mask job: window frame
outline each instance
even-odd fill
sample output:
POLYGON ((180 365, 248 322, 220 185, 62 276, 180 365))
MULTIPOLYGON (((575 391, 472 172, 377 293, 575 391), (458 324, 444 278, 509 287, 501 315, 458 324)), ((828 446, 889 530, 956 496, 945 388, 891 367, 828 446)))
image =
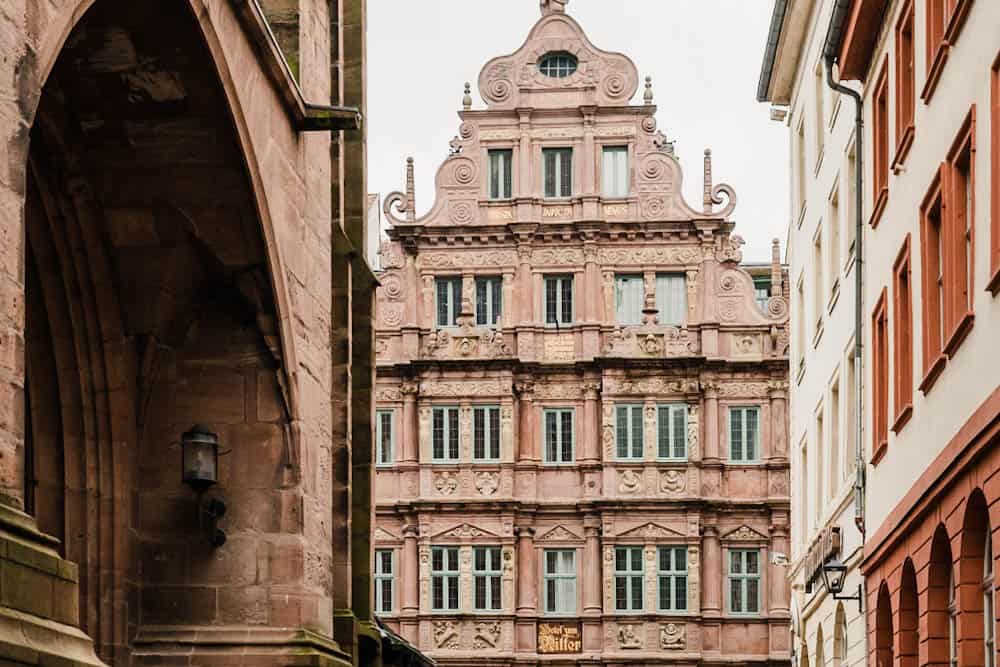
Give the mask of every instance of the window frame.
POLYGON ((754 617, 762 615, 762 587, 763 581, 762 552, 761 548, 728 548, 727 553, 727 561, 726 578, 728 586, 726 592, 726 603, 727 613, 732 616, 749 617, 754 617), (737 611, 732 608, 733 581, 741 582, 740 588, 741 592, 741 605, 745 610, 749 600, 748 589, 750 580, 755 580, 757 584, 756 590, 755 611, 737 611), (747 556, 750 552, 756 554, 756 573, 740 572, 733 572, 733 556, 737 554, 741 555, 742 570, 747 570, 747 556))
POLYGON ((630 195, 631 166, 630 161, 630 148, 628 144, 609 144, 601 146, 602 198, 607 199, 627 199, 630 195), (609 154, 624 155, 623 164, 619 164, 618 158, 611 160, 614 164, 614 173, 611 179, 613 187, 609 189, 609 175, 607 171, 608 163, 607 157, 609 154), (618 173, 621 169, 625 173, 618 173))
POLYGON ((472 574, 473 596, 473 611, 480 613, 498 613, 503 610, 502 571, 502 547, 497 545, 472 546, 472 574), (485 581, 484 594, 484 605, 480 606, 478 598, 480 578, 485 581), (480 569, 477 565, 477 554, 485 554, 484 559, 486 567, 480 569), (490 567, 491 554, 496 554, 495 567, 490 567))
POLYGON ((461 607, 461 595, 460 550, 459 546, 442 545, 431 547, 431 589, 430 593, 431 611, 437 613, 450 613, 458 611, 461 607), (441 592, 442 605, 437 605, 435 598, 435 583, 436 579, 441 579, 441 592), (443 567, 439 569, 435 567, 435 556, 438 552, 442 554, 441 560, 443 567), (454 589, 455 606, 446 605, 454 589), (454 568, 450 567, 450 556, 453 552, 454 556, 454 568))
POLYGON ((688 549, 686 545, 657 545, 657 612, 662 613, 688 613, 688 549), (669 551, 671 555, 671 569, 663 569, 663 555, 669 551), (671 605, 664 605, 664 584, 671 593, 671 605), (678 579, 682 579, 680 590, 684 592, 682 605, 678 605, 678 579), (678 555, 682 555, 683 567, 678 568, 678 555))
POLYGON ((742 465, 758 464, 762 462, 761 449, 762 423, 761 425, 762 411, 761 405, 740 405, 728 405, 727 416, 727 427, 728 461, 733 464, 742 465), (741 444, 741 450, 745 453, 739 458, 733 457, 732 422, 735 411, 743 414, 741 429, 743 440, 741 444), (754 457, 746 457, 746 435, 751 432, 747 429, 745 416, 750 411, 756 412, 756 423, 754 447, 754 457))
POLYGON ((502 325, 503 303, 503 275, 476 276, 474 283, 476 300, 475 307, 476 326, 484 328, 498 328, 502 325), (480 297, 485 296, 485 301, 480 297), (481 306, 483 312, 481 317, 481 306))
POLYGON ((892 431, 898 433, 906 423, 912 413, 913 371, 913 326, 912 303, 912 278, 910 234, 907 234, 893 266, 893 369, 894 415, 892 431))
POLYGON ((689 445, 687 436, 689 404, 680 402, 662 402, 656 404, 656 434, 657 460, 669 462, 686 462, 689 458, 689 445), (673 412, 681 412, 683 416, 683 425, 681 435, 682 443, 673 442, 673 412), (668 454, 664 456, 663 441, 664 431, 662 422, 664 409, 667 413, 668 424, 666 429, 667 441, 666 445, 668 454), (679 443, 683 449, 683 456, 678 457, 673 454, 679 443))
POLYGON ((577 616, 579 606, 578 597, 579 597, 577 567, 577 549, 565 548, 563 549, 544 549, 542 554, 543 594, 543 615, 548 616, 577 616), (558 573, 549 571, 549 554, 557 555, 555 561, 558 569, 562 554, 570 554, 572 562, 572 573, 558 573), (560 610, 556 604, 559 600, 559 582, 571 582, 572 594, 571 599, 572 603, 569 609, 560 610), (550 597, 549 590, 549 582, 555 582, 555 601, 550 597))
POLYGON ((543 75, 550 78, 563 79, 571 77, 578 71, 579 63, 577 57, 573 54, 567 51, 550 51, 542 55, 537 62, 537 69, 543 75), (550 66, 546 72, 546 64, 548 60, 564 59, 566 64, 561 63, 557 63, 554 70, 550 66))
POLYGON ((976 108, 974 104, 964 119, 948 153, 945 165, 947 171, 945 181, 945 262, 946 284, 945 295, 943 351, 948 357, 952 357, 967 335, 973 321, 973 302, 975 255, 975 199, 976 108))
POLYGON ((574 292, 575 286, 574 277, 569 274, 554 274, 543 276, 543 315, 546 327, 558 328, 565 326, 573 326, 575 317, 575 296, 574 292), (555 294, 556 301, 554 307, 556 320, 549 322, 549 282, 556 283, 555 294), (566 290, 565 281, 569 281, 569 320, 565 320, 565 302, 566 290))
POLYGON ((505 201, 513 199, 513 164, 513 148, 488 148, 487 153, 487 180, 488 200, 493 201, 505 201), (498 171, 496 183, 497 187, 494 191, 494 171, 498 171))
POLYGON ((915 134, 916 81, 915 60, 915 13, 913 0, 906 0, 895 27, 894 57, 895 61, 895 92, 896 98, 895 117, 896 129, 895 133, 896 147, 893 168, 900 166, 905 160, 913 141, 915 134))
POLYGON ((991 67, 990 126, 991 148, 990 146, 991 181, 994 185, 991 189, 991 224, 990 247, 990 279, 987 287, 995 297, 1000 291, 1000 186, 995 185, 1000 183, 1000 51, 991 67))
POLYGON ((658 318, 661 325, 673 326, 679 328, 685 326, 688 314, 687 287, 687 275, 683 272, 660 272, 655 275, 655 299, 658 312, 658 318), (674 305, 670 300, 669 280, 679 281, 681 285, 679 292, 681 299, 678 309, 681 314, 679 321, 667 321, 665 314, 669 307, 674 305))
POLYGON ((436 405, 432 407, 431 422, 431 455, 432 463, 443 463, 447 464, 459 462, 461 457, 461 407, 456 405, 436 405), (436 452, 436 435, 435 424, 438 414, 442 414, 442 450, 444 454, 439 457, 436 452), (456 447, 451 448, 452 435, 451 431, 452 427, 456 429, 454 439, 456 447), (449 417, 453 412, 455 416, 454 421, 449 417))
POLYGON ((573 198, 574 186, 574 147, 558 147, 542 147, 542 187, 543 199, 550 200, 564 200, 573 198), (549 194, 547 187, 549 171, 548 158, 550 154, 555 156, 553 163, 554 172, 553 177, 553 194, 549 194), (568 168, 568 184, 563 178, 564 172, 568 168))
POLYGON ((645 452, 645 443, 644 432, 645 428, 644 415, 644 405, 640 403, 615 403, 615 460, 620 461, 643 461, 645 452), (624 442, 626 455, 621 454, 623 442, 621 429, 623 411, 625 415, 626 434, 624 442), (638 413, 638 434, 635 433, 636 427, 636 413, 638 413))
POLYGON ((374 549, 374 562, 372 570, 374 589, 374 608, 376 614, 387 615, 395 613, 395 588, 394 584, 395 562, 395 551, 391 549, 374 549), (389 554, 389 565, 388 572, 384 572, 383 563, 379 555, 389 554), (384 606, 385 590, 388 586, 389 604, 388 610, 384 606))
POLYGON ((945 208, 944 167, 937 170, 920 208, 921 250, 921 299, 923 378, 919 388, 926 395, 945 366, 945 356, 943 351, 944 333, 944 268, 942 260, 946 252, 944 242, 945 208))
POLYGON ((558 466, 575 465, 575 455, 576 438, 575 429, 575 407, 545 407, 542 411, 542 428, 543 466, 558 466), (558 455, 556 460, 549 460, 548 443, 546 439, 548 427, 548 417, 551 413, 556 416, 556 423, 557 439, 556 446, 558 455), (564 457, 566 445, 565 441, 567 434, 565 430, 566 422, 563 415, 570 415, 568 432, 569 442, 569 455, 568 459, 564 457))
POLYGON ((873 449, 870 462, 876 466, 887 450, 889 426, 889 332, 887 291, 884 286, 872 312, 871 321, 872 351, 872 442, 873 449))
POLYGON ((462 278, 458 276, 435 276, 435 321, 437 329, 452 328, 459 326, 457 320, 461 312, 462 286, 462 278), (448 302, 445 306, 449 323, 442 324, 441 314, 441 287, 442 283, 450 286, 448 302))
POLYGON ((638 326, 642 324, 643 320, 643 308, 645 297, 645 281, 642 274, 628 273, 615 274, 615 314, 616 324, 623 326, 638 326), (638 305, 638 309, 632 318, 624 316, 632 313, 623 313, 624 301, 623 297, 625 284, 631 286, 637 282, 641 296, 638 305))
POLYGON ((889 58, 886 54, 872 93, 872 157, 873 172, 872 183, 873 191, 872 195, 873 207, 869 223, 873 230, 877 227, 888 198, 890 165, 889 156, 889 113, 890 105, 888 81, 889 58))
POLYGON ((396 448, 395 437, 395 410, 388 408, 378 408, 375 413, 376 421, 376 466, 389 466, 395 463, 395 452, 396 448), (383 442, 386 426, 383 422, 385 417, 388 417, 388 428, 389 434, 388 443, 388 457, 384 456, 383 442))
POLYGON ((473 446, 473 461, 477 463, 491 463, 500 462, 502 455, 502 411, 500 405, 473 405, 472 410, 473 446), (483 441, 482 445, 483 456, 478 456, 479 446, 479 431, 477 427, 477 418, 479 414, 483 414, 483 441), (491 417, 496 414, 495 433, 491 417), (494 438, 496 455, 492 457, 493 443, 494 438))
POLYGON ((614 614, 642 614, 645 610, 645 568, 644 547, 632 545, 616 545, 614 551, 614 614), (620 580, 624 580, 625 607, 620 607, 618 595, 620 580), (619 568, 619 555, 623 552, 627 553, 625 559, 626 569, 619 568), (639 568, 635 570, 635 553, 639 554, 639 568), (636 608, 634 604, 637 589, 640 605, 636 608))

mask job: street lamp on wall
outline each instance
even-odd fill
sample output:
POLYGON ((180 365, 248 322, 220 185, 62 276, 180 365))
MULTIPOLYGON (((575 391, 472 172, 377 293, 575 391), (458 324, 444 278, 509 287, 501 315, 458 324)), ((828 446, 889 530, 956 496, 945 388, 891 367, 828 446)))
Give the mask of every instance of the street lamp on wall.
POLYGON ((181 436, 182 460, 182 481, 197 493, 197 509, 199 529, 206 530, 203 520, 208 519, 209 523, 207 527, 209 543, 214 547, 222 546, 226 540, 226 535, 218 526, 218 521, 226 513, 226 505, 222 500, 215 498, 210 499, 206 507, 202 508, 202 494, 218 482, 219 439, 217 435, 202 425, 195 425, 181 436))
POLYGON ((862 588, 860 582, 858 585, 857 594, 852 596, 846 596, 840 595, 843 591, 846 578, 847 566, 835 557, 830 560, 823 563, 822 570, 822 574, 825 586, 828 592, 832 594, 834 600, 843 601, 857 601, 860 614, 862 611, 862 588))

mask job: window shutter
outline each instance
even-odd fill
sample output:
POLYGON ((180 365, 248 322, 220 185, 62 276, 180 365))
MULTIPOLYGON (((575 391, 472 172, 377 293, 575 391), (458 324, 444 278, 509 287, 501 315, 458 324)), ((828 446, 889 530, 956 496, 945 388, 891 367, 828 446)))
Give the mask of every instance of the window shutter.
POLYGON ((687 413, 686 405, 674 406, 671 423, 672 431, 673 452, 672 454, 674 458, 683 459, 687 459, 687 425, 686 421, 687 413))
POLYGON ((557 321, 557 297, 558 281, 552 278, 548 278, 545 285, 546 291, 546 322, 554 325, 557 321))
POLYGON ((573 294, 573 281, 569 278, 564 278, 560 280, 562 291, 562 323, 568 324, 572 322, 573 294))
POLYGON ((738 461, 743 460, 744 455, 743 436, 742 438, 743 416, 742 411, 738 409, 731 409, 730 414, 730 431, 731 451, 730 456, 732 460, 738 461))
POLYGON ((556 197, 556 153, 553 151, 544 151, 544 193, 546 197, 556 197))
POLYGON ((627 407, 623 406, 619 406, 616 411, 617 413, 616 436, 617 444, 617 454, 618 458, 627 458, 629 453, 628 438, 628 420, 627 407))
POLYGON ((490 324, 496 325, 498 323, 502 309, 502 279, 498 278, 491 281, 493 295, 491 319, 490 324))
POLYGON ((565 150, 561 153, 562 161, 561 159, 560 188, 560 197, 570 197, 572 193, 572 150, 565 150))
POLYGON ((449 409, 449 447, 451 459, 458 459, 459 455, 459 418, 458 409, 449 409))

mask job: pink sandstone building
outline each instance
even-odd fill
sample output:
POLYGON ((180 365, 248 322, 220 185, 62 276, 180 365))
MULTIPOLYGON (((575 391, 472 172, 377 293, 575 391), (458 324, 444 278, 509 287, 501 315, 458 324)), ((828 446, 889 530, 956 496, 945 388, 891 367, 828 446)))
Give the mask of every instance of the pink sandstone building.
POLYGON ((383 245, 376 305, 375 608, 382 621, 443 665, 519 665, 788 664, 789 593, 783 563, 789 548, 787 296, 776 245, 771 266, 742 267, 741 238, 733 233, 734 190, 712 181, 710 153, 704 155, 704 199, 694 208, 681 197, 682 173, 672 145, 657 128, 652 86, 647 78, 640 105, 629 104, 643 81, 627 56, 595 48, 560 2, 542 2, 542 17, 517 52, 488 61, 478 79, 485 110, 475 110, 467 87, 458 134, 436 176, 436 200, 426 215, 416 216, 413 163, 407 165, 406 192, 388 196, 389 240, 383 245))

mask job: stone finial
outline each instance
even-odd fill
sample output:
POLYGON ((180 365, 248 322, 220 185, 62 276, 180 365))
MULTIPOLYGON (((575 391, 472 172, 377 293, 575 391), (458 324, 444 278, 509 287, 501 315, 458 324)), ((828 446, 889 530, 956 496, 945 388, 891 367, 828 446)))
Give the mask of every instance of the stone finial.
POLYGON ((464 85, 464 93, 462 101, 463 109, 466 110, 470 110, 472 106, 471 88, 471 84, 467 81, 464 85))
POLYGON ((540 0, 540 9, 543 17, 555 13, 565 13, 567 3, 568 5, 569 0, 540 0))
POLYGON ((712 194, 712 190, 713 186, 711 149, 705 149, 704 154, 704 178, 703 201, 703 210, 705 214, 711 214, 713 205, 712 194))
POLYGON ((406 170, 406 216, 407 222, 415 222, 416 217, 415 212, 416 208, 415 203, 415 189, 414 166, 414 159, 408 156, 406 170))
POLYGON ((775 238, 772 241, 771 281, 771 296, 775 297, 782 296, 782 276, 781 253, 780 243, 779 239, 775 238))
POLYGON ((652 77, 648 75, 645 79, 645 90, 643 96, 644 104, 649 105, 653 103, 654 96, 652 88, 652 77))

